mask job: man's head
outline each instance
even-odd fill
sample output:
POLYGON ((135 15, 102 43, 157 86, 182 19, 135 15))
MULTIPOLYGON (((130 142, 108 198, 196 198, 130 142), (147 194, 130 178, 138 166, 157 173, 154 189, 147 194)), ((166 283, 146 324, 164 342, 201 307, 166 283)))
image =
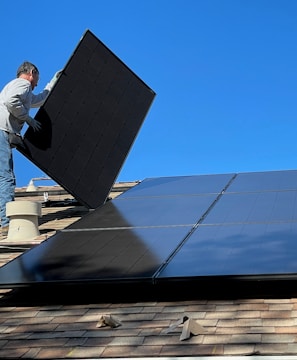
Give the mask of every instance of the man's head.
POLYGON ((17 77, 19 78, 23 78, 31 82, 32 91, 37 85, 39 80, 39 71, 37 67, 33 64, 27 61, 26 61, 22 63, 17 70, 17 77))

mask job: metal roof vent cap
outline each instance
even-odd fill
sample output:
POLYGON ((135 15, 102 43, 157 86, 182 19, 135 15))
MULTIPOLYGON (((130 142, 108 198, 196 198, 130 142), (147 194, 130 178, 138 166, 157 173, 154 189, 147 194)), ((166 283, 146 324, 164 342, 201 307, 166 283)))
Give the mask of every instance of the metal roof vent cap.
POLYGON ((41 203, 34 202, 30 201, 14 201, 6 203, 6 214, 10 219, 7 240, 28 240, 40 235, 38 227, 38 217, 41 216, 41 203))
POLYGON ((37 191, 37 188, 34 184, 34 183, 33 179, 31 179, 26 189, 26 192, 32 192, 37 191))

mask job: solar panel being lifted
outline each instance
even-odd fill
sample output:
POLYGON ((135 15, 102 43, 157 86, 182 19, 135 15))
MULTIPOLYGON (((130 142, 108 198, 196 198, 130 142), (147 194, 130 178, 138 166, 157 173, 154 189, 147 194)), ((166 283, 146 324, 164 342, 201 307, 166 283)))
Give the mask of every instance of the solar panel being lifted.
POLYGON ((137 135, 155 96, 154 92, 97 38, 88 30, 83 36, 73 54, 70 58, 55 86, 45 103, 39 110, 35 117, 42 125, 42 131, 35 132, 29 127, 24 136, 25 149, 18 150, 83 204, 90 208, 96 208, 104 203, 117 176, 137 135))

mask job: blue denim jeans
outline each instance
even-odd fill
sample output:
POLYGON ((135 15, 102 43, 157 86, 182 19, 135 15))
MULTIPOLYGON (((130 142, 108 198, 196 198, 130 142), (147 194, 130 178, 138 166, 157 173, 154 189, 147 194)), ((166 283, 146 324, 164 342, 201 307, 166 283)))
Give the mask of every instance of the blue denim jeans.
POLYGON ((14 200, 14 196, 16 183, 13 168, 13 161, 12 150, 9 142, 8 133, 0 129, 0 213, 1 227, 9 225, 9 219, 6 215, 6 203, 14 200))

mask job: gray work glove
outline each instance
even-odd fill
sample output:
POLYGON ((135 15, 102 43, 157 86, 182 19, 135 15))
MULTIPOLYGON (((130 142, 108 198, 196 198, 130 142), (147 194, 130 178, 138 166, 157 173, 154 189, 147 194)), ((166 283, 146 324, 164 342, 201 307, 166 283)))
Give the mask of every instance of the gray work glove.
POLYGON ((45 89, 49 91, 51 91, 54 86, 55 85, 63 70, 59 70, 59 72, 58 70, 50 81, 46 86, 45 89))
POLYGON ((34 131, 39 131, 41 128, 41 123, 33 118, 29 118, 27 121, 28 125, 33 128, 34 131))
POLYGON ((9 141, 11 148, 25 148, 25 147, 22 136, 20 134, 10 133, 9 134, 9 141))

